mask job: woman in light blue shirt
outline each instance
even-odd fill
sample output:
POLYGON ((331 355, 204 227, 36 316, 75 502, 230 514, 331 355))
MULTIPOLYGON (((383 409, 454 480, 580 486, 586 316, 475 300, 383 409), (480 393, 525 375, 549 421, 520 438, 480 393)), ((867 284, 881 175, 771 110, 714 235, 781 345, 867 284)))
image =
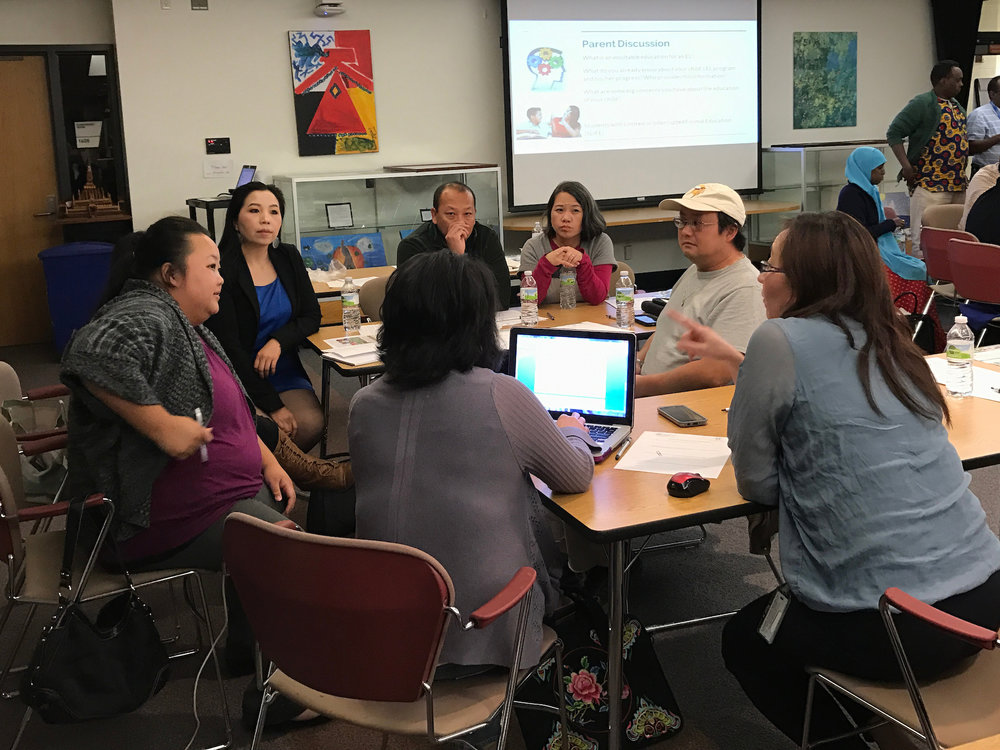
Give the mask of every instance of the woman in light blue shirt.
MULTIPOLYGON (((790 605, 770 646, 757 632, 771 594, 750 603, 729 621, 722 636, 725 662, 756 706, 795 743, 801 741, 809 664, 877 680, 896 680, 901 676, 877 609, 880 594, 892 585, 955 615, 995 630, 1000 624, 1000 540, 992 533, 941 419, 948 419, 947 405, 917 347, 911 342, 907 324, 893 309, 876 245, 862 226, 842 213, 800 214, 776 240, 759 279, 768 318, 751 337, 744 357, 708 328, 685 319, 689 329, 677 346, 693 357, 710 357, 729 362, 737 385, 729 416, 729 439, 738 488, 746 499, 778 508, 781 567, 790 589, 790 605)), ((905 616, 897 622, 918 678, 938 675, 976 650, 964 643, 933 633, 905 616)), ((811 735, 822 738, 850 730, 844 716, 824 691, 817 691, 811 735)), ((855 736, 828 747, 866 747, 855 736)))

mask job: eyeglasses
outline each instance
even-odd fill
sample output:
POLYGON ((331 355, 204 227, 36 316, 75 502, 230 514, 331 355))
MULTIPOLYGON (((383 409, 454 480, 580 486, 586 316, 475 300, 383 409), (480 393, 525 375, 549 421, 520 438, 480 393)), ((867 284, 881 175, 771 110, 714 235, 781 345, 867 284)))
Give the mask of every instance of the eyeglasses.
POLYGON ((761 262, 760 272, 765 274, 768 273, 785 273, 784 269, 772 265, 766 261, 761 262))
POLYGON ((680 218, 676 218, 672 221, 679 230, 689 226, 696 232, 707 226, 718 226, 717 222, 713 223, 703 222, 699 220, 690 221, 680 218))

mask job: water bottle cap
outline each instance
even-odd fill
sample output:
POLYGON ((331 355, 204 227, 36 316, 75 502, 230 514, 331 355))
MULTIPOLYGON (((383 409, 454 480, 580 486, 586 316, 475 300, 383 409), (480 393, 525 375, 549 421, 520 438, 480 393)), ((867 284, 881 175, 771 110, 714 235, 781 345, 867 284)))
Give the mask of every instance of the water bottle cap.
POLYGON ((961 315, 957 315, 954 319, 955 324, 967 324, 968 320, 966 316, 961 315))

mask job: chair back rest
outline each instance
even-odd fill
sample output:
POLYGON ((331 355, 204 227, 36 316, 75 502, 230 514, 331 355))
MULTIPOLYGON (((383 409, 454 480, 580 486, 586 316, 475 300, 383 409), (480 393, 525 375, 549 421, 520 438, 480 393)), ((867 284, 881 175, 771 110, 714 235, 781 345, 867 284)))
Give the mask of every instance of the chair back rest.
POLYGON ((920 248, 923 253, 928 274, 935 279, 947 281, 954 281, 949 261, 948 248, 948 241, 953 238, 976 241, 975 235, 955 229, 943 229, 924 226, 920 231, 920 248))
POLYGON ((391 543, 321 536, 282 528, 236 512, 226 519, 223 536, 223 558, 264 656, 288 676, 320 692, 353 699, 410 702, 421 698, 435 668, 448 623, 446 608, 454 605, 454 589, 449 575, 434 558, 414 548, 391 543))
POLYGON ((23 477, 20 455, 15 433, 12 426, 7 420, 0 418, 0 468, 6 476, 11 490, 11 496, 15 509, 22 506, 25 499, 23 477))
POLYGON ((381 321, 381 308, 385 295, 386 285, 388 281, 388 277, 377 277, 369 280, 360 288, 359 295, 359 302, 362 314, 373 321, 381 321))
POLYGON ((16 399, 20 399, 22 395, 21 387, 18 375, 12 366, 8 362, 0 361, 0 401, 16 399))
POLYGON ((924 209, 921 215, 921 227, 929 227, 945 229, 957 229, 962 216, 964 212, 964 204, 948 204, 931 206, 924 209))
POLYGON ((16 504, 6 470, 0 467, 0 562, 7 563, 9 557, 13 557, 13 567, 8 572, 8 576, 14 576, 16 571, 20 568, 24 555, 23 538, 21 534, 16 504))
POLYGON ((952 271, 952 280, 958 294, 971 300, 989 303, 1000 303, 1000 245, 979 242, 953 238, 948 243, 949 260, 952 271))

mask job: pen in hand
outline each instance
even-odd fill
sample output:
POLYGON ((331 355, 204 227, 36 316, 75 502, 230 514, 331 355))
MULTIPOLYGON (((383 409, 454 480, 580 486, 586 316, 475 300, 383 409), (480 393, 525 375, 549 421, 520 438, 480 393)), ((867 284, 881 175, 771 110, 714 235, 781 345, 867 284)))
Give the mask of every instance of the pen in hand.
MULTIPOLYGON (((203 443, 200 447, 200 455, 202 463, 207 463, 208 457, 207 445, 203 443)), ((200 407, 196 407, 194 411, 196 421, 203 427, 205 427, 202 412, 200 407)))
POLYGON ((616 461, 621 459, 627 449, 631 444, 631 437, 625 439, 625 441, 615 455, 615 459, 616 461))

